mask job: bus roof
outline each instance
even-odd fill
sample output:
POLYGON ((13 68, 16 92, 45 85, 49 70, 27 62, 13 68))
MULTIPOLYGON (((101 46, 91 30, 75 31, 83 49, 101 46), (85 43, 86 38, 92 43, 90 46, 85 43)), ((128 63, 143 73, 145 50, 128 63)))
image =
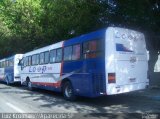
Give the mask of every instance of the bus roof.
POLYGON ((105 33, 106 29, 102 29, 100 30, 99 30, 89 33, 81 35, 77 37, 75 37, 65 41, 65 43, 66 45, 73 44, 81 43, 88 40, 92 40, 98 38, 103 37, 105 33))

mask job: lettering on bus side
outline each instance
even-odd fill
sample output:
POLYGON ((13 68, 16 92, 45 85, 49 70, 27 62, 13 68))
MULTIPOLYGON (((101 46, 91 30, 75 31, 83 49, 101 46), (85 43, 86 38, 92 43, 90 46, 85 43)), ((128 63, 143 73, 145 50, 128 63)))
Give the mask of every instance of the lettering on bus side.
POLYGON ((37 72, 41 72, 42 68, 40 67, 38 67, 37 70, 37 72))
POLYGON ((37 71, 38 72, 45 73, 47 69, 47 67, 45 66, 41 67, 37 67, 39 68, 33 67, 29 67, 29 72, 33 72, 33 73, 37 71))
POLYGON ((36 67, 29 67, 29 72, 36 72, 36 67))
POLYGON ((46 66, 43 66, 42 68, 42 72, 43 74, 46 70, 47 69, 46 66))

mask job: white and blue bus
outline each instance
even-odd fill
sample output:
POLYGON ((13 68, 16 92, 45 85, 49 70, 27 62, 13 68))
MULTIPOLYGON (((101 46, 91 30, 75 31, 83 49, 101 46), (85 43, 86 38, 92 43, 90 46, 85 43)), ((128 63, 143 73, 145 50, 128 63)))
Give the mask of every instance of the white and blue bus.
POLYGON ((1 60, 0 61, 0 81, 3 81, 7 83, 7 85, 10 84, 18 82, 20 83, 20 76, 21 66, 19 65, 19 61, 21 60, 23 55, 21 54, 17 54, 12 56, 11 57, 5 58, 1 60))
POLYGON ((129 92, 144 89, 149 85, 149 80, 147 77, 148 66, 146 45, 144 36, 142 33, 132 30, 122 28, 112 27, 108 27, 108 28, 82 35, 81 36, 57 43, 23 54, 21 77, 21 83, 27 85, 29 89, 36 87, 56 91, 63 92, 64 97, 69 100, 73 100, 77 96, 95 97, 105 95, 111 95, 129 92))

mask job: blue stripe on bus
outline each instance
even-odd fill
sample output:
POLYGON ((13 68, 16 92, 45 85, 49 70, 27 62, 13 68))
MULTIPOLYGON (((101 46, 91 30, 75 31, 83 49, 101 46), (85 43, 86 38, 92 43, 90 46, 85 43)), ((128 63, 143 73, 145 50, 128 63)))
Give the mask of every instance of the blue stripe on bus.
POLYGON ((133 51, 129 49, 122 44, 116 43, 116 51, 131 52, 133 52, 133 51))
POLYGON ((8 78, 9 83, 13 83, 14 81, 14 67, 12 65, 11 67, 7 67, 5 68, 5 72, 6 78, 8 78))

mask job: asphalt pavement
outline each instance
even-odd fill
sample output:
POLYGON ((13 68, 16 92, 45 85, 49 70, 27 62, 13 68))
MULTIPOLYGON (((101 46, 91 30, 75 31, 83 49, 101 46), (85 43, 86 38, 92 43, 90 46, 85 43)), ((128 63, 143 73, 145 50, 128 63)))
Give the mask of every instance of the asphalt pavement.
POLYGON ((138 91, 130 93, 112 96, 107 96, 96 98, 91 98, 79 97, 77 101, 71 102, 64 100, 64 99, 61 93, 57 93, 55 92, 37 89, 33 91, 29 91, 26 87, 18 85, 7 86, 6 84, 0 83, 0 113, 81 113, 85 114, 94 113, 159 113, 160 111, 160 90, 159 88, 155 89, 147 89, 142 91, 138 91))

